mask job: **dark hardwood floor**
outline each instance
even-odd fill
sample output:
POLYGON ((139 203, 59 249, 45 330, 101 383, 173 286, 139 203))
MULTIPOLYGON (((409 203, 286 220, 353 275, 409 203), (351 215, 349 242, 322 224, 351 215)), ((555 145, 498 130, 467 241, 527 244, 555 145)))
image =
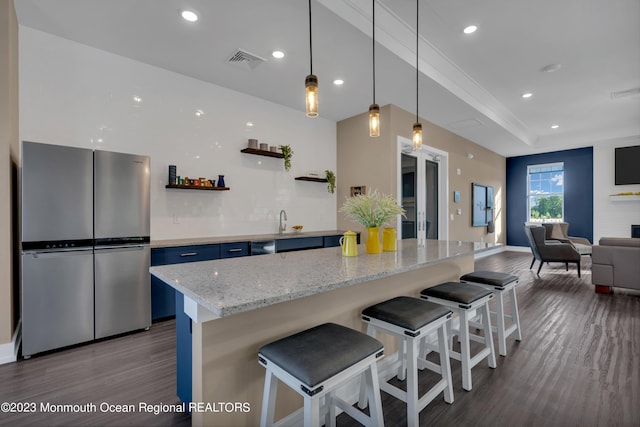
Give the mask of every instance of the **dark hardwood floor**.
POLYGON ((162 412, 157 415, 138 411, 139 402, 150 404, 178 404, 179 400, 176 395, 175 320, 153 324, 149 330, 36 356, 10 364, 0 365, 0 402, 37 402, 36 413, 0 413, 0 425, 24 426, 191 426, 190 415, 183 413, 162 412), (96 404, 97 410, 87 413, 45 413, 40 410, 40 402, 54 404, 96 404), (101 412, 100 403, 127 405, 134 404, 137 410, 133 413, 101 412))
MULTIPOLYGON (((640 293, 607 295, 595 294, 591 284, 590 257, 583 257, 582 278, 578 278, 575 266, 566 271, 563 264, 544 265, 539 279, 529 268, 531 256, 525 253, 505 252, 475 261, 475 268, 507 272, 518 275, 520 279, 517 294, 524 339, 518 343, 511 337, 507 341, 507 357, 497 356, 497 369, 489 369, 485 361, 472 369, 473 388, 469 393, 461 388, 461 363, 451 360, 455 400, 450 406, 439 396, 420 413, 420 426, 640 426, 640 293)), ((386 426, 402 426, 406 424, 406 405, 383 392, 383 404, 386 426)), ((421 387, 427 388, 435 375, 427 371, 420 374, 421 387)), ((344 414, 339 417, 339 427, 359 426, 344 414)))
MULTIPOLYGON (((484 362, 472 369, 473 390, 468 392, 461 389, 460 362, 452 361, 455 401, 451 406, 438 397, 421 412, 420 424, 424 426, 640 426, 640 294, 618 292, 613 295, 595 294, 591 285, 590 260, 583 256, 582 278, 578 278, 574 266, 567 273, 561 264, 544 265, 539 279, 528 267, 532 258, 527 253, 504 252, 476 261, 476 268, 509 272, 519 275, 518 299, 523 333, 523 342, 507 341, 508 357, 497 356, 498 369, 490 369, 484 362)), ((112 404, 179 403, 175 393, 175 325, 173 320, 152 325, 151 330, 34 357, 30 359, 0 366, 0 402, 48 402, 54 404, 79 404, 108 402, 112 404)), ((131 426, 190 425, 190 417, 183 413, 100 413, 40 413, 0 413, 0 425, 23 426, 131 426)), ((405 404, 383 393, 383 402, 386 426, 405 426, 405 404)), ((347 427, 358 425, 345 415, 338 418, 338 426, 347 427)), ((434 375, 426 370, 420 377, 421 385, 426 388, 434 375)))

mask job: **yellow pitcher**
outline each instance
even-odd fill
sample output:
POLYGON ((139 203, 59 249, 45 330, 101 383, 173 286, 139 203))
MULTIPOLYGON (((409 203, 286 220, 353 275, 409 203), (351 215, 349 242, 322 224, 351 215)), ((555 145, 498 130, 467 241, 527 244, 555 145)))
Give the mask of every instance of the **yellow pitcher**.
POLYGON ((392 252, 397 250, 397 241, 396 232, 395 228, 383 228, 383 250, 392 252))
POLYGON ((358 256, 357 239, 357 234, 352 231, 347 231, 339 240, 340 245, 342 248, 342 256, 358 256))

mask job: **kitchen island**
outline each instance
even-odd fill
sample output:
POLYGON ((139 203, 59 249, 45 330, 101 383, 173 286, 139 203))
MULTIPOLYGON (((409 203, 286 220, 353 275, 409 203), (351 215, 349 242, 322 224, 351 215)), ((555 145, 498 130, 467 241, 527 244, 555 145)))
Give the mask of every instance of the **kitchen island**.
MULTIPOLYGON (((456 280, 463 274, 473 271, 474 254, 495 248, 495 244, 483 243, 427 240, 421 243, 413 239, 398 242, 398 251, 366 255, 364 245, 359 245, 359 257, 342 257, 340 248, 328 248, 278 254, 152 267, 151 273, 184 295, 184 311, 193 320, 192 329, 192 402, 205 406, 193 410, 193 425, 228 426, 251 426, 259 424, 264 371, 257 363, 257 352, 262 345, 295 332, 329 321, 364 331, 359 311, 371 304, 400 295, 418 296, 420 289, 450 280, 456 280)), ((301 398, 285 387, 280 387, 276 418, 284 416, 301 405, 301 398)), ((395 342, 382 339, 388 359, 395 351, 395 342)))

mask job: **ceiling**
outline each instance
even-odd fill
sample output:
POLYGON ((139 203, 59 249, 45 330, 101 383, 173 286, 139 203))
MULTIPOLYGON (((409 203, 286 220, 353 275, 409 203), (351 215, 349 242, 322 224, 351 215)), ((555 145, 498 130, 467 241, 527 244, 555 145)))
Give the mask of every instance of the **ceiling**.
MULTIPOLYGON (((637 141, 640 136, 640 0, 483 0, 420 0, 419 29, 419 116, 502 155, 509 156, 587 146, 610 140, 637 141), (472 24, 479 26, 477 32, 466 36, 461 29, 472 24), (550 64, 561 64, 557 71, 545 72, 540 69, 550 64), (611 93, 631 90, 631 95, 616 96, 611 93), (521 97, 525 91, 534 94, 526 100, 521 97)), ((14 0, 19 24, 300 110, 304 110, 304 78, 309 72, 308 2, 297 0, 14 0), (229 64, 228 59, 239 48, 266 60, 252 69, 244 62, 229 64), (185 8, 196 10, 200 19, 194 23, 185 22, 178 13, 185 8), (278 48, 287 54, 279 61, 270 55, 278 48)), ((319 77, 319 115, 336 122, 367 111, 372 99, 372 43, 371 0, 312 0, 313 72, 319 77), (331 83, 338 78, 345 80, 341 87, 331 83)), ((416 109, 415 0, 376 0, 376 102, 381 105, 393 104, 413 113, 416 109)))

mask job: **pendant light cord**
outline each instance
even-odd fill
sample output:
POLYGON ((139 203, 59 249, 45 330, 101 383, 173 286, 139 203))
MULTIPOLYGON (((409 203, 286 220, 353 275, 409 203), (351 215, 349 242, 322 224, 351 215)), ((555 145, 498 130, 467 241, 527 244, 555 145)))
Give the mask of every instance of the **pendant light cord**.
POLYGON ((376 73, 375 60, 375 0, 372 0, 372 9, 373 31, 372 37, 373 65, 373 103, 374 105, 376 103, 375 98, 376 100, 375 92, 376 82, 376 78, 375 71, 376 73))
POLYGON ((313 74, 313 70, 312 51, 312 21, 311 16, 312 18, 311 11, 311 0, 309 0, 308 4, 309 20, 309 30, 310 60, 310 74, 313 74))
POLYGON ((418 106, 418 102, 419 96, 418 97, 419 87, 418 79, 419 75, 419 57, 418 53, 419 37, 418 24, 419 26, 419 0, 416 0, 416 122, 419 122, 418 106))

